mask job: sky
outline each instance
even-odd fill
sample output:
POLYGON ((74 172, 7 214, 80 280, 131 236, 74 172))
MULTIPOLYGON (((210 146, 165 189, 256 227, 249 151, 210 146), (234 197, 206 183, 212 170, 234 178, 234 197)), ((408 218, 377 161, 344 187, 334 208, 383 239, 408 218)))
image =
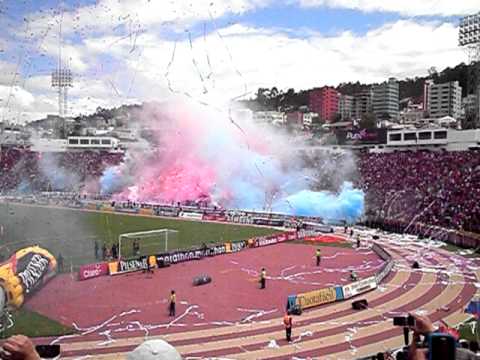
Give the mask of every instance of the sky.
POLYGON ((0 120, 21 123, 58 113, 56 92, 51 86, 50 74, 60 64, 73 70, 74 82, 69 91, 69 113, 73 116, 92 113, 98 107, 110 107, 146 101, 160 101, 175 97, 185 97, 207 106, 221 106, 234 99, 253 97, 259 87, 293 88, 299 90, 351 81, 380 82, 392 77, 402 78, 426 75, 429 68, 433 66, 440 70, 467 61, 466 53, 457 46, 458 21, 462 16, 479 12, 478 0, 161 0, 0 0, 0 28, 7 31, 0 32, 0 120))

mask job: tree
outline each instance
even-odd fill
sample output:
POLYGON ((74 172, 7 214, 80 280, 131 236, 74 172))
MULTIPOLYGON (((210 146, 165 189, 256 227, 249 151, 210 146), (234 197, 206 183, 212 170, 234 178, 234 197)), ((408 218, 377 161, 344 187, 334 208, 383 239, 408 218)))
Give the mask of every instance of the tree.
POLYGON ((375 129, 377 126, 377 120, 375 114, 371 113, 363 113, 361 119, 359 123, 359 127, 362 129, 375 129))

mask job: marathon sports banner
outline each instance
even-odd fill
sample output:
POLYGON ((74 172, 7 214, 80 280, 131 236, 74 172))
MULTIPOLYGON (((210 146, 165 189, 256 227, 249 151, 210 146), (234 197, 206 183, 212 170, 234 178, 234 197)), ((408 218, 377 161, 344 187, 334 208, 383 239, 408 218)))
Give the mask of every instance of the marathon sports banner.
POLYGON ((379 271, 375 276, 377 284, 380 284, 388 275, 392 269, 394 264, 395 263, 391 260, 390 260, 383 266, 382 270, 379 271))
POLYGON ((81 266, 78 275, 78 279, 81 280, 85 280, 98 277, 101 276, 107 275, 109 274, 109 270, 108 263, 96 263, 94 264, 90 264, 81 266))
POLYGON ((344 286, 342 287, 344 299, 348 299, 352 297, 369 291, 374 290, 377 286, 376 280, 374 276, 367 278, 352 283, 344 286))
POLYGON ((324 304, 335 302, 337 298, 336 288, 332 287, 330 288, 326 288, 312 291, 305 293, 297 294, 296 299, 296 305, 300 306, 301 310, 317 306, 324 304))
POLYGON ((180 212, 179 217, 190 219, 201 220, 203 219, 203 215, 202 213, 190 212, 182 212, 184 211, 180 212))
POLYGON ((390 254, 384 249, 379 245, 376 243, 374 243, 372 247, 372 249, 382 260, 387 261, 391 260, 392 258, 390 254))
POLYGON ((199 249, 193 249, 195 250, 179 251, 168 253, 163 253, 156 256, 157 265, 161 266, 165 264, 174 264, 187 261, 198 260, 205 256, 206 251, 199 249))

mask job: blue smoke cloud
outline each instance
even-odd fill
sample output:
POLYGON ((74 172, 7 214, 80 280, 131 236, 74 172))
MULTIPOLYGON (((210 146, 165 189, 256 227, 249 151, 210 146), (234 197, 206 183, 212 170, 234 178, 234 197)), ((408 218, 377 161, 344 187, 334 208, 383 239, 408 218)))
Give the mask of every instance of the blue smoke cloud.
POLYGON ((112 194, 118 191, 121 191, 125 184, 123 180, 122 175, 119 170, 119 167, 108 167, 104 172, 100 180, 100 193, 103 195, 107 195, 112 194))
POLYGON ((322 218, 327 221, 335 222, 345 220, 350 223, 358 219, 364 213, 364 195, 363 190, 355 189, 350 182, 345 182, 342 187, 340 193, 337 194, 329 192, 316 192, 309 190, 303 190, 279 200, 273 204, 273 211, 287 214, 303 216, 317 216, 322 218))

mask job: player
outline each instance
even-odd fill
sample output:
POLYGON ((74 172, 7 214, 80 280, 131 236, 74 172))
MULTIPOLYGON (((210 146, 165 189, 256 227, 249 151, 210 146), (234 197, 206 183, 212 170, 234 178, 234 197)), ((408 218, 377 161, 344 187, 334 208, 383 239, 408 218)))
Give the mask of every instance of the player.
POLYGON ((361 243, 360 240, 360 236, 361 235, 357 234, 356 242, 357 244, 357 248, 360 248, 361 243))
POLYGON ((171 290, 169 308, 169 316, 171 316, 175 317, 176 309, 176 294, 174 290, 171 290))
POLYGON ((316 250, 316 265, 317 267, 320 266, 321 258, 321 251, 318 247, 316 250))
POLYGON ((285 314, 284 319, 284 323, 286 334, 286 339, 289 343, 291 341, 292 327, 293 321, 288 311, 285 314))
POLYGON ((261 289, 265 289, 266 287, 266 272, 265 268, 263 268, 261 269, 260 278, 260 287, 261 289))

